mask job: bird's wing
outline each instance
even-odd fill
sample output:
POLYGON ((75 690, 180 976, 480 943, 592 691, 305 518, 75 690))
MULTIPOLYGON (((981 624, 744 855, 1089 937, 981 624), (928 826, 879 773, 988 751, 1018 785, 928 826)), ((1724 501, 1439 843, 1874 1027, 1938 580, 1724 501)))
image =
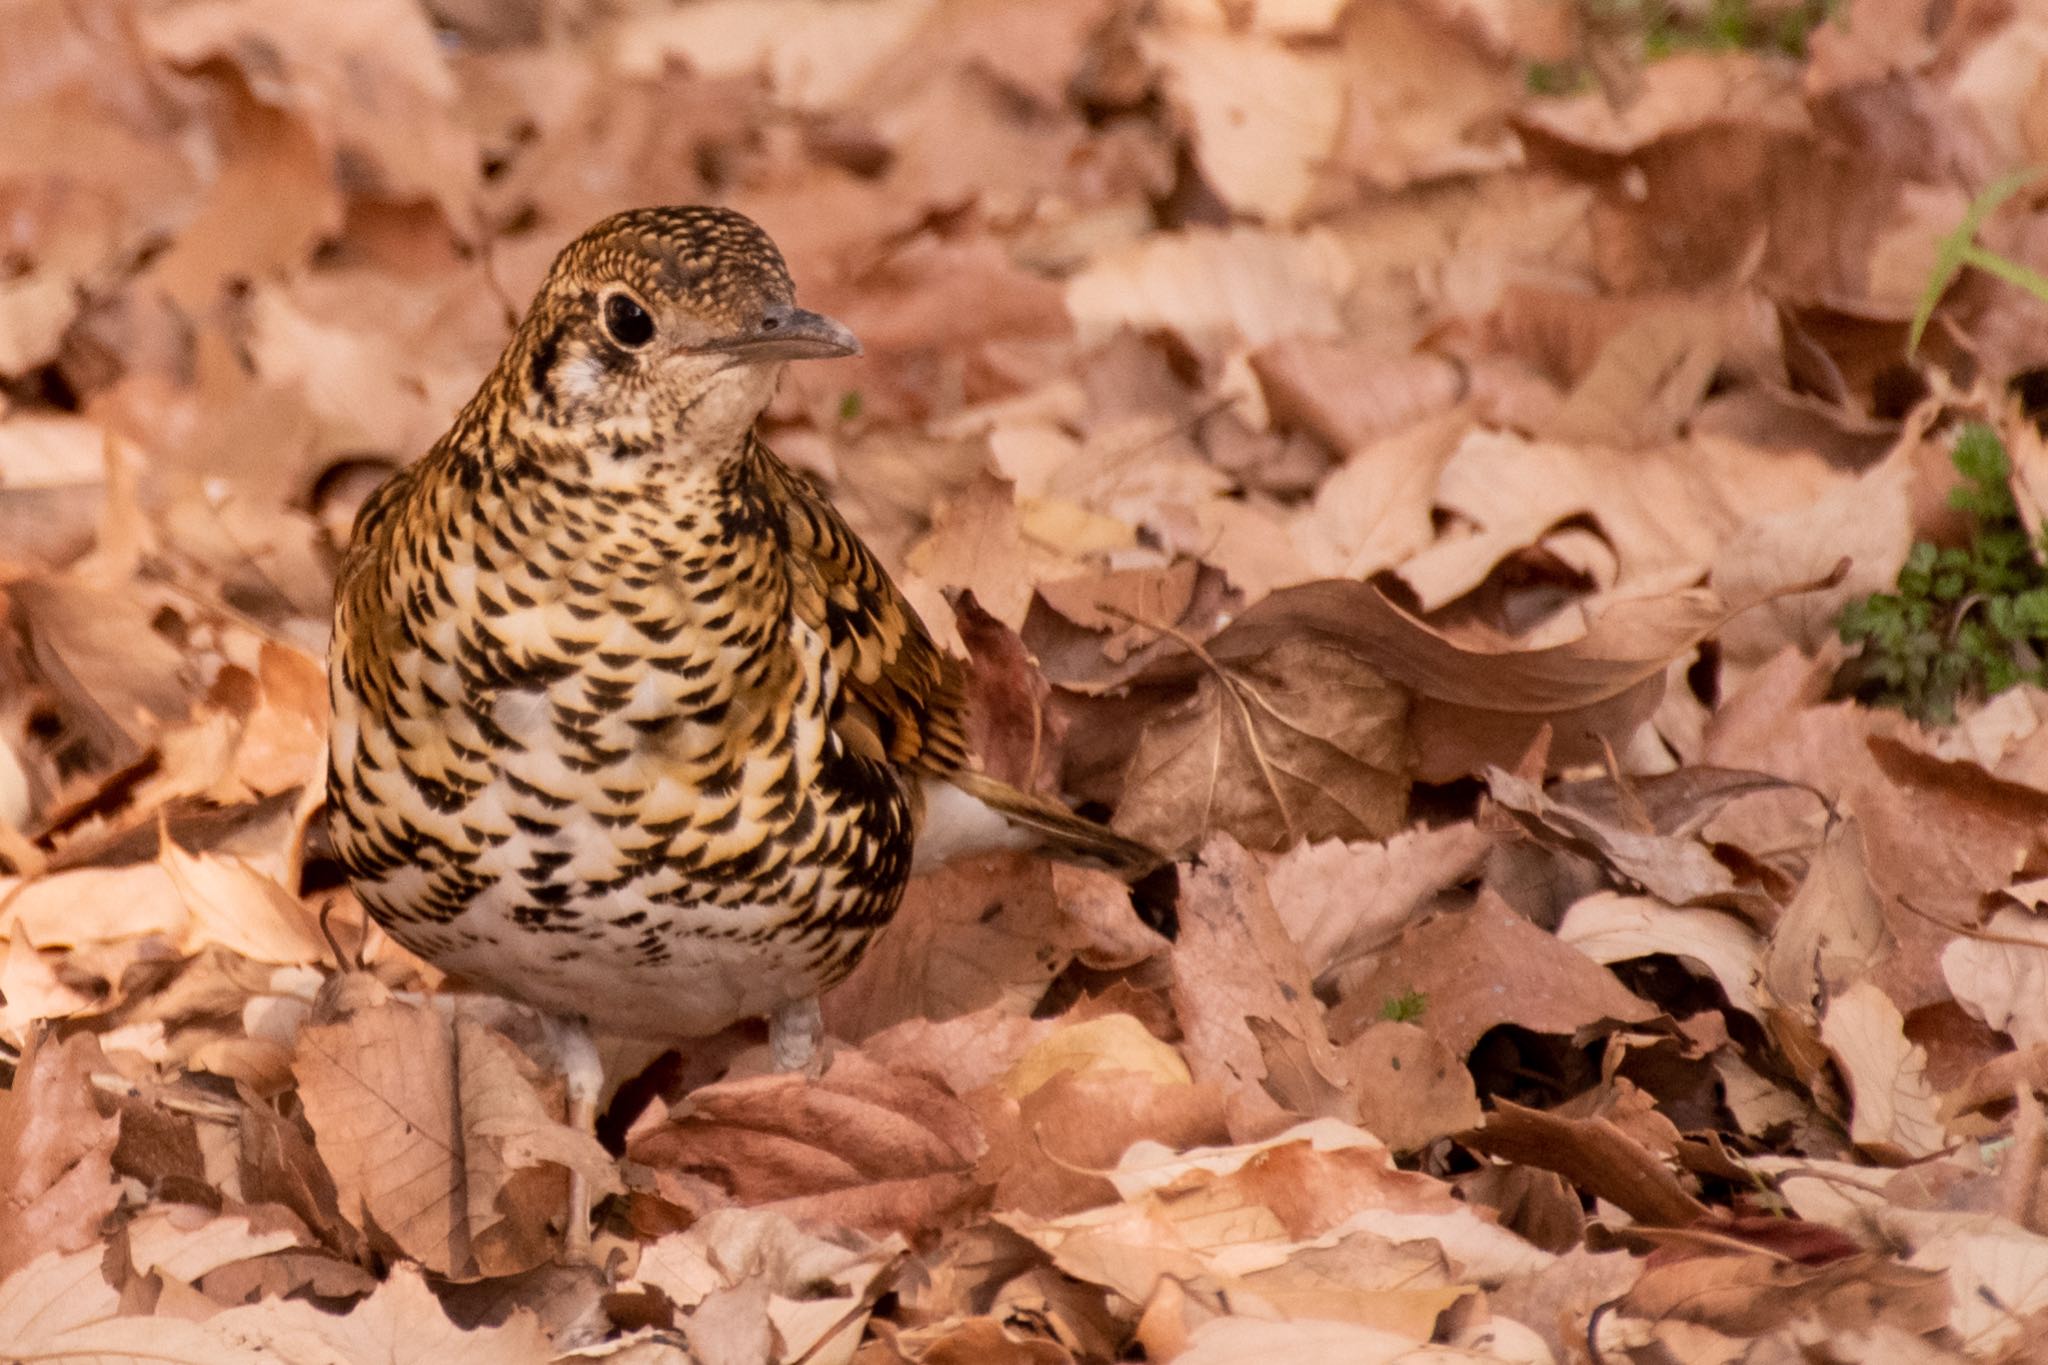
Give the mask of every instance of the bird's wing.
POLYGON ((826 639, 841 685, 841 713, 835 722, 857 748, 870 747, 909 771, 941 776, 967 768, 970 750, 964 727, 966 704, 962 666, 933 641, 916 613, 869 550, 810 481, 757 444, 757 460, 787 523, 795 611, 826 639))

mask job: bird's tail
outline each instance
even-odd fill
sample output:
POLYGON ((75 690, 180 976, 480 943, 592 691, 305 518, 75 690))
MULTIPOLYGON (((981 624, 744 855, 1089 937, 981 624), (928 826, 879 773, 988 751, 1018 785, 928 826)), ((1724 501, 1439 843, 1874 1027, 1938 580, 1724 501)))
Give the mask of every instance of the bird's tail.
MULTIPOLYGON (((1104 869, 1132 881, 1140 878, 1169 862, 1166 854, 1069 810, 1054 800, 1028 793, 983 773, 963 770, 947 774, 943 782, 998 819, 1007 836, 979 843, 980 847, 1031 847, 1059 860, 1104 869)), ((956 852, 975 851, 964 838, 956 852)))

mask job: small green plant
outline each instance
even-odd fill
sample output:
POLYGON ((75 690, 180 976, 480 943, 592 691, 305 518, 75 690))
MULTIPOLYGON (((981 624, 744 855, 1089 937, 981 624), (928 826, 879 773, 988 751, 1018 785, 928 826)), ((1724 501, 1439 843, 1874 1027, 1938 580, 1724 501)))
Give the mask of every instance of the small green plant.
POLYGON ((2037 547, 2021 523, 2008 485, 2009 459, 1995 431, 1975 423, 1961 431, 1950 458, 1964 481, 1950 492, 1949 504, 1975 518, 1975 532, 1968 546, 1944 548, 1917 542, 1897 575, 1896 590, 1849 603, 1837 621, 1843 642, 1863 647, 1854 665, 1857 696, 1869 702, 1897 707, 1927 725, 1953 722, 1959 700, 1992 696, 2023 682, 2042 683, 2048 648, 2048 574, 2037 551, 2048 550, 2048 537, 2037 547))
POLYGON ((1937 260, 1909 328, 1908 354, 1916 353, 1939 300, 1965 268, 1975 267, 2048 302, 2048 277, 1983 246, 1976 240, 1983 224, 2006 201, 2041 178, 2047 172, 2038 167, 2015 171, 1989 186, 1972 201, 1959 225, 1938 242, 1937 260))
POLYGON ((1811 31, 1830 16, 1836 0, 1802 0, 1787 6, 1755 4, 1750 0, 1710 0, 1703 10, 1666 4, 1644 6, 1649 19, 1644 36, 1645 57, 1653 60, 1686 50, 1775 52, 1803 59, 1811 31))
POLYGON ((1391 996, 1381 1005, 1380 1016, 1382 1020, 1394 1022, 1414 1022, 1423 1016, 1427 1008, 1427 999, 1424 994, 1411 989, 1396 996, 1391 996))
POLYGON ((1594 86, 1589 69, 1580 64, 1568 62, 1532 62, 1524 71, 1526 86, 1530 93, 1543 96, 1564 96, 1578 93, 1594 86))

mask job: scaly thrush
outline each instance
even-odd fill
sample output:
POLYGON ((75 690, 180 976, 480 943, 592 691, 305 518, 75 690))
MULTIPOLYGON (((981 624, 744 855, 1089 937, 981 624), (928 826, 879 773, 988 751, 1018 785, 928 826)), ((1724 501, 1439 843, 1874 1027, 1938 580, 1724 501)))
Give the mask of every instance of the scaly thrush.
MULTIPOLYGON (((753 431, 787 361, 857 354, 846 327, 797 305, 782 256, 758 225, 727 209, 696 207, 631 210, 603 221, 560 253, 500 361, 433 450, 384 484, 362 509, 339 576, 332 651, 331 818, 335 841, 363 905, 402 944, 451 973, 597 1031, 663 1042, 710 1035, 745 1017, 768 1015, 778 1065, 806 1065, 820 1035, 816 996, 845 975, 894 912, 913 869, 979 849, 1030 847, 1137 875, 1162 861, 1152 850, 974 770, 964 733, 962 667, 938 647, 876 559, 808 480, 785 467, 753 431)), ((587 1039, 571 1072, 573 1106, 587 1122, 597 1094, 587 1039)))

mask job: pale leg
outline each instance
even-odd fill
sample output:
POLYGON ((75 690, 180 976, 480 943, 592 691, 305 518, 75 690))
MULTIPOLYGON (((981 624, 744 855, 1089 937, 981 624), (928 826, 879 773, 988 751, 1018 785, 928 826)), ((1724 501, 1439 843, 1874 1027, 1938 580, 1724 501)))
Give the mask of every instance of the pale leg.
POLYGON ((785 1003, 770 1016, 769 1026, 771 1058, 776 1069, 783 1072, 800 1071, 813 1081, 823 1075, 827 1062, 822 1015, 817 996, 811 996, 785 1003))
MULTIPOLYGON (((585 1133, 594 1133, 603 1084, 602 1062, 590 1033, 581 1021, 543 1014, 547 1038, 559 1061, 566 1083, 569 1126, 585 1133)), ((588 1263, 592 1251, 588 1183, 580 1170, 571 1169, 570 1202, 565 1252, 571 1263, 588 1263)))

